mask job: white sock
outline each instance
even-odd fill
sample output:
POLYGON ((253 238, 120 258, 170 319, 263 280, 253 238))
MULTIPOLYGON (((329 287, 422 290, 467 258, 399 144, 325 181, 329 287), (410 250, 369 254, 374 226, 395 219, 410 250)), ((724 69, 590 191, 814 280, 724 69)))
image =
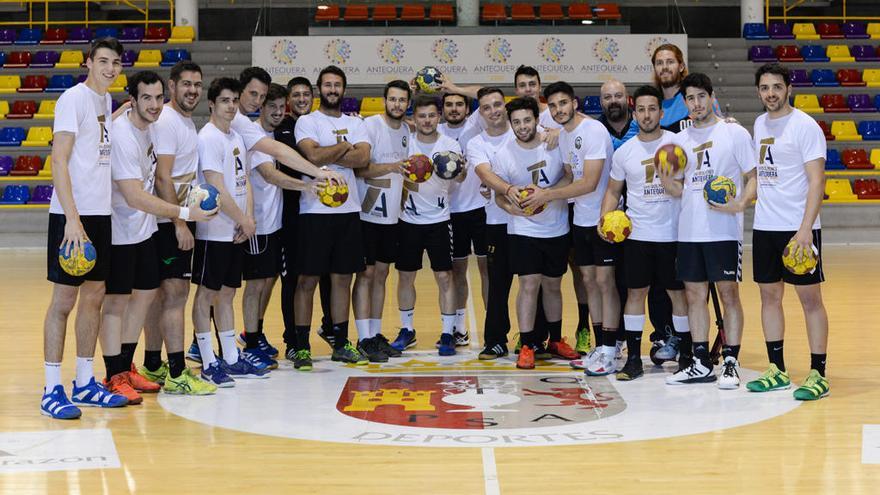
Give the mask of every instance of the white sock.
POLYGON ((381 319, 369 319, 370 337, 374 337, 381 334, 381 319))
POLYGON ((400 314, 401 326, 410 330, 414 330, 413 326, 414 308, 406 310, 401 309, 400 314))
POLYGON ((50 393, 56 386, 61 384, 61 363, 55 363, 45 362, 44 365, 46 388, 46 393, 50 393))
POLYGON ((358 342, 371 338, 370 320, 366 319, 356 319, 355 324, 358 336, 358 342))
POLYGON ((442 333, 452 335, 454 330, 455 324, 456 315, 441 314, 442 329, 442 333))
POLYGON ((465 327, 465 322, 466 308, 461 308, 456 310, 455 319, 455 332, 461 334, 467 333, 467 329, 465 327))
POLYGON ((92 378, 94 378, 93 365, 93 358, 84 358, 77 356, 76 361, 76 386, 80 388, 88 385, 92 378))
POLYGON ((673 315, 672 317, 674 330, 678 333, 690 333, 689 326, 688 316, 679 316, 673 315))
POLYGON ((235 364, 238 360, 238 349, 235 342, 235 329, 218 332, 222 354, 224 361, 229 365, 235 364))
POLYGON ((203 368, 207 368, 215 361, 216 361, 213 349, 211 336, 211 332, 197 333, 195 335, 202 360, 203 368))
POLYGON ((624 327, 627 332, 637 332, 642 333, 646 319, 645 314, 637 315, 626 315, 626 313, 623 317, 624 321, 624 327))

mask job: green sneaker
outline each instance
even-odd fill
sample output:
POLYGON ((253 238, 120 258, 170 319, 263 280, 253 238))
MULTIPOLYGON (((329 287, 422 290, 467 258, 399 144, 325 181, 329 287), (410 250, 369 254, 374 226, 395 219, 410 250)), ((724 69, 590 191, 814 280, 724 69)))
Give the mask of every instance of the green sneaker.
POLYGON ((295 352, 293 359, 294 368, 301 371, 312 371, 312 362, 310 350, 302 349, 295 352))
POLYGON ((765 392, 779 390, 784 390, 790 388, 791 384, 789 375, 785 372, 779 370, 776 365, 771 363, 768 369, 758 379, 751 381, 746 384, 746 388, 750 391, 755 392, 765 392))
POLYGON ((522 346, 521 334, 516 334, 518 335, 514 351, 514 354, 518 355, 522 346))
POLYGON ((214 385, 204 381, 199 378, 187 367, 180 376, 176 378, 169 376, 166 377, 163 391, 168 394, 185 395, 194 395, 198 396, 205 395, 210 395, 216 393, 217 387, 214 385))
POLYGON ((359 365, 365 365, 369 363, 368 359, 361 355, 354 346, 350 342, 346 342, 343 348, 338 349, 334 349, 330 359, 333 361, 337 361, 359 365))
POLYGON ((795 399, 804 401, 820 399, 828 395, 830 390, 828 381, 825 377, 821 376, 817 370, 812 369, 802 385, 795 390, 793 394, 795 399))
POLYGON ((591 332, 589 328, 582 328, 576 331, 576 342, 575 351, 581 355, 585 355, 589 353, 592 349, 591 340, 591 332))
POLYGON ((151 371, 144 366, 139 366, 136 371, 139 375, 152 382, 160 385, 164 384, 169 372, 169 367, 167 362, 163 361, 160 367, 155 371, 151 371))

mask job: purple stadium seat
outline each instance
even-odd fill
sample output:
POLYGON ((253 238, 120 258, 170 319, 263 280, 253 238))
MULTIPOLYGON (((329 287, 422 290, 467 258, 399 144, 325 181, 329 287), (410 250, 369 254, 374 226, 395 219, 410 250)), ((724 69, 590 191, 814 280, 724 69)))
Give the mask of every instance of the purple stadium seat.
POLYGON ((46 204, 50 203, 53 189, 53 185, 39 185, 34 187, 33 194, 29 203, 32 204, 46 204))
POLYGON ((0 156, 0 176, 7 176, 11 171, 13 167, 14 163, 12 156, 0 156))
POLYGON ((119 41, 123 43, 139 43, 143 40, 144 34, 144 27, 125 27, 121 30, 119 41))
POLYGON ((53 68, 60 58, 60 55, 57 51, 52 50, 48 51, 39 51, 35 53, 32 59, 30 67, 35 68, 53 68))
POLYGON ((867 39, 871 37, 867 33, 867 28, 866 24, 859 22, 845 22, 842 27, 842 31, 846 39, 867 39))
POLYGON ((769 30, 769 34, 770 38, 775 39, 794 39, 791 28, 787 23, 781 22, 774 22, 770 24, 769 30))
POLYGON ((758 45, 750 47, 748 59, 753 62, 776 62, 777 58, 770 46, 764 45, 758 45))
POLYGON ((806 69, 794 69, 791 73, 791 82, 792 86, 799 87, 808 86, 812 86, 813 84, 808 75, 806 69))
POLYGON ((133 50, 125 50, 121 58, 122 64, 125 67, 131 67, 137 59, 137 53, 133 50))
POLYGON ((87 74, 81 74, 77 76, 77 80, 76 83, 83 83, 85 82, 87 78, 87 74))
POLYGON ((877 111, 869 95, 865 94, 852 94, 848 96, 848 104, 852 112, 873 112, 877 111))
POLYGON ((13 29, 0 29, 0 45, 9 45, 14 43, 16 38, 16 31, 13 29))
POLYGON ((342 113, 349 114, 355 114, 359 112, 360 108, 360 102, 357 98, 351 97, 344 97, 341 103, 340 109, 342 113))
POLYGON ((90 42, 92 34, 89 28, 83 27, 78 27, 70 30, 66 43, 69 44, 86 44, 90 42))
POLYGON ((875 51, 874 47, 871 45, 856 45, 850 47, 851 53, 854 58, 859 62, 868 61, 880 61, 880 57, 875 51))

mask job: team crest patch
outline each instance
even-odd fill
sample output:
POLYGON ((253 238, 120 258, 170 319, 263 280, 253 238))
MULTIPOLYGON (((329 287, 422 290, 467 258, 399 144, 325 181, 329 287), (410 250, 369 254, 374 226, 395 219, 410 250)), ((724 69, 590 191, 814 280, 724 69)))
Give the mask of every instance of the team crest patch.
POLYGON ((575 141, 575 148, 579 150, 582 146, 582 137, 580 136, 578 136, 575 141))

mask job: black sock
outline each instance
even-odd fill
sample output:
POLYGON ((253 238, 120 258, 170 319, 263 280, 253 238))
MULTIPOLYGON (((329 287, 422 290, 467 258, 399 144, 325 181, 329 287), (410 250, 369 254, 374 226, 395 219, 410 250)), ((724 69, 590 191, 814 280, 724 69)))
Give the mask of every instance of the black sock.
POLYGON ((255 333, 245 332, 245 349, 253 349, 259 347, 259 333, 255 333))
POLYGON ((616 333, 615 340, 616 338, 616 343, 619 343, 626 342, 628 337, 627 338, 627 333, 624 326, 620 325, 618 329, 617 328, 616 333))
POLYGON ((533 330, 526 331, 520 330, 520 338, 522 346, 527 346, 534 351, 535 348, 535 338, 536 332, 533 330))
POLYGON ((616 347, 617 337, 617 329, 612 329, 602 328, 602 345, 612 347, 616 347))
POLYGON ((602 345, 603 340, 602 339, 603 332, 602 331, 602 323, 595 323, 592 325, 594 336, 594 347, 597 346, 602 345))
POLYGON ((814 369, 819 372, 820 375, 824 377, 825 375, 826 360, 827 354, 815 354, 811 353, 811 369, 814 369))
POLYGON ((264 319, 260 318, 258 321, 258 328, 256 333, 259 334, 263 334, 263 331, 264 319))
POLYGON ((642 331, 626 331, 626 339, 627 347, 628 359, 637 359, 641 357, 640 351, 641 347, 642 331))
POLYGON ((310 325, 297 325, 295 328, 295 339, 294 348, 297 350, 310 350, 309 336, 310 330, 310 325))
POLYGON ((686 357, 692 357, 693 355, 692 349, 693 345, 692 337, 690 333, 691 332, 681 333, 676 332, 675 335, 681 339, 679 346, 679 350, 680 354, 686 357))
POLYGON ((784 343, 783 339, 778 341, 766 341, 766 347, 769 361, 777 367, 781 371, 786 371, 784 360, 784 343))
POLYGON ((722 357, 725 358, 729 356, 733 357, 733 358, 738 360, 738 357, 740 349, 740 345, 724 345, 722 348, 722 357))
POLYGON ((589 309, 587 304, 582 304, 578 303, 578 319, 577 328, 578 330, 588 328, 589 326, 589 309))
POLYGON ((119 364, 121 360, 121 354, 119 354, 110 356, 104 355, 103 358, 105 364, 106 374, 106 379, 108 380, 115 375, 121 372, 119 364))
POLYGON ((693 356, 697 359, 699 359, 702 364, 710 369, 712 366, 709 357, 709 343, 706 341, 695 342, 693 344, 693 356))
POLYGON ((334 323, 332 329, 332 333, 334 337, 334 350, 342 349, 348 341, 348 321, 344 321, 339 323, 334 323))
POLYGON ((155 372, 162 366, 161 354, 161 350, 156 351, 146 350, 144 352, 144 365, 147 370, 155 372))
POLYGON ((546 324, 549 334, 549 342, 560 342, 562 338, 561 334, 562 328, 562 320, 554 322, 547 322, 546 324))
POLYGON ((167 353, 169 369, 169 375, 173 378, 179 377, 185 368, 185 362, 184 351, 179 351, 181 352, 167 353))
POLYGON ((133 343, 121 343, 121 359, 120 366, 122 366, 124 371, 130 371, 133 361, 133 360, 137 345, 137 342, 133 343))

